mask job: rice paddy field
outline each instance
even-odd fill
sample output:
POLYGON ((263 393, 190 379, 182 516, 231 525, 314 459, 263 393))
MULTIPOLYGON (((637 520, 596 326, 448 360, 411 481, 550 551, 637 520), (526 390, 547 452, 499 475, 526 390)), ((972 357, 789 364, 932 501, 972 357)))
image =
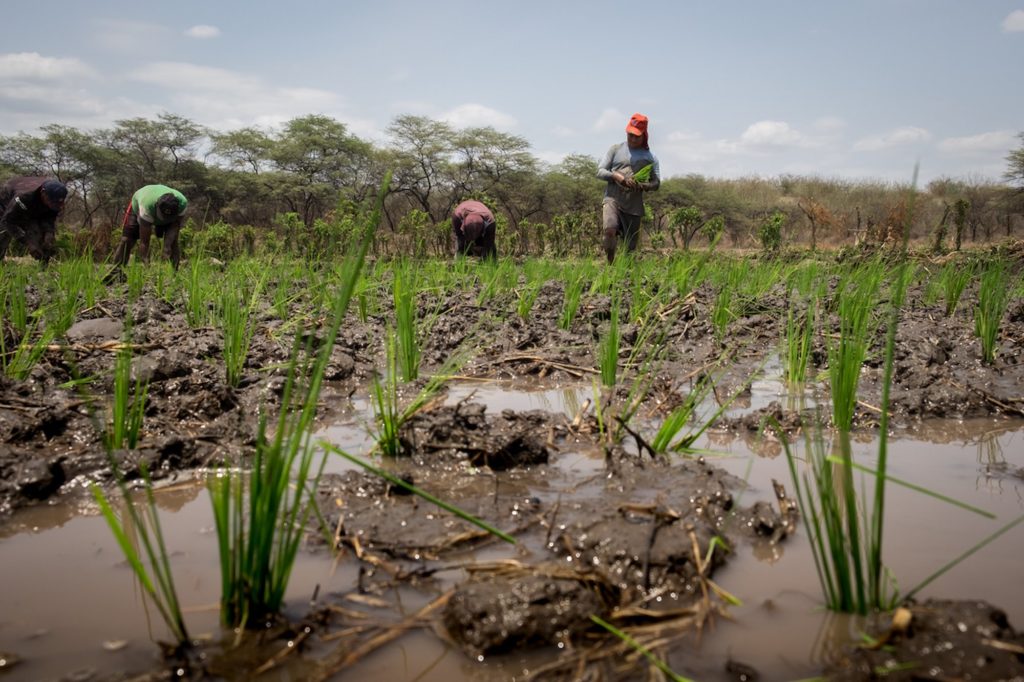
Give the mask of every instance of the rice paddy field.
POLYGON ((862 249, 763 256, 711 250, 616 259, 411 259, 366 257, 366 241, 342 262, 241 258, 223 262, 194 253, 176 273, 166 263, 135 264, 107 285, 103 265, 70 257, 43 270, 30 261, 8 260, 0 272, 0 677, 11 680, 316 679, 481 680, 1021 679, 1024 667, 1024 592, 1020 587, 1024 502, 1024 252, 1020 242, 939 257, 862 249))

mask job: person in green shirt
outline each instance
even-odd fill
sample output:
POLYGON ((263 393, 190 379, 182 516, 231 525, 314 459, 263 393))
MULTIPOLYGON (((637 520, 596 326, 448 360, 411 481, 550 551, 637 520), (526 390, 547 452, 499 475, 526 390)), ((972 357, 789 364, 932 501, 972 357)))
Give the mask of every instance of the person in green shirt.
POLYGON ((149 244, 153 235, 163 240, 163 253, 172 263, 176 270, 180 264, 180 255, 179 234, 188 200, 181 192, 168 186, 156 184, 144 186, 135 192, 125 213, 122 231, 122 238, 114 255, 115 267, 127 265, 134 245, 138 242, 139 250, 138 257, 143 261, 149 261, 149 244))

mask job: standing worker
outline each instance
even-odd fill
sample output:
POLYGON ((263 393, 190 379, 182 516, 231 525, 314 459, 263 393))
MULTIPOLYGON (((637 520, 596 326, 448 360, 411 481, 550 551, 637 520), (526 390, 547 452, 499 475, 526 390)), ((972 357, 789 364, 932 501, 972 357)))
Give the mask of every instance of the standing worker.
POLYGON ((10 242, 15 239, 23 244, 32 256, 46 265, 55 252, 56 219, 63 207, 68 191, 64 184, 52 178, 40 177, 15 177, 0 187, 0 261, 4 258, 10 242))
POLYGON ((163 239, 163 253, 172 263, 175 269, 179 267, 180 256, 179 234, 183 216, 188 204, 186 197, 178 190, 162 185, 146 185, 135 192, 126 211, 123 223, 123 236, 114 255, 115 269, 128 263, 133 246, 139 241, 139 258, 145 262, 149 257, 149 242, 154 233, 157 238, 163 239))
POLYGON ((497 259, 495 239, 496 225, 494 216, 488 207, 481 202, 474 200, 468 200, 459 204, 455 209, 452 216, 452 226, 457 242, 457 254, 474 255, 483 258, 497 259))
POLYGON ((603 245, 609 264, 613 261, 619 239, 624 241, 629 252, 637 250, 641 220, 644 215, 644 192, 656 191, 660 186, 660 169, 658 160, 650 151, 648 141, 648 117, 635 112, 626 127, 626 141, 611 146, 598 168, 597 177, 607 182, 603 202, 603 245))

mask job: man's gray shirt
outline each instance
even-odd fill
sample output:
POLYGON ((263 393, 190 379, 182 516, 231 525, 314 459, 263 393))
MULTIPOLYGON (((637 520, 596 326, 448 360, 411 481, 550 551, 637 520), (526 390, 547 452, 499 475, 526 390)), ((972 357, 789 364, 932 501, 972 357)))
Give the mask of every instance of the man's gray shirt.
POLYGON ((655 191, 660 185, 660 169, 658 160, 647 148, 630 149, 628 143, 624 141, 611 147, 606 154, 597 171, 597 177, 607 182, 604 197, 604 203, 614 203, 620 211, 632 215, 642 216, 644 212, 643 191, 655 191), (612 178, 614 172, 621 172, 627 179, 648 164, 653 164, 649 180, 640 184, 643 189, 631 190, 617 184, 612 178))

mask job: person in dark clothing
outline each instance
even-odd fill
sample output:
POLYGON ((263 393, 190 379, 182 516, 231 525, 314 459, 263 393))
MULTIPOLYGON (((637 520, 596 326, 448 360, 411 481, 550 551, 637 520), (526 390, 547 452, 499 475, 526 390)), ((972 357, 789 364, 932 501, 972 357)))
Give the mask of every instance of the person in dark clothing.
POLYGON ((175 269, 179 267, 180 259, 179 233, 188 201, 180 191, 163 185, 147 185, 136 191, 125 213, 122 230, 122 238, 114 255, 115 267, 112 273, 116 272, 119 267, 127 264, 135 243, 139 242, 139 259, 148 262, 150 241, 153 235, 163 240, 163 250, 165 257, 171 261, 175 269))
POLYGON ((622 239, 631 253, 638 248, 641 221, 644 215, 644 192, 656 191, 660 186, 660 167, 657 158, 651 153, 648 142, 648 117, 636 112, 626 126, 627 141, 611 146, 597 170, 597 177, 607 182, 603 202, 603 246, 609 263, 613 261, 618 243, 622 239), (648 165, 649 170, 636 177, 648 165))
POLYGON ((56 219, 63 207, 68 191, 64 184, 52 178, 23 176, 11 179, 0 188, 0 261, 4 257, 11 241, 16 240, 24 245, 28 253, 45 265, 56 252, 56 219))
POLYGON ((497 254, 495 241, 496 223, 493 213, 481 202, 473 200, 468 200, 459 204, 455 209, 452 216, 452 226, 457 242, 457 254, 472 255, 482 258, 497 259, 497 254))

